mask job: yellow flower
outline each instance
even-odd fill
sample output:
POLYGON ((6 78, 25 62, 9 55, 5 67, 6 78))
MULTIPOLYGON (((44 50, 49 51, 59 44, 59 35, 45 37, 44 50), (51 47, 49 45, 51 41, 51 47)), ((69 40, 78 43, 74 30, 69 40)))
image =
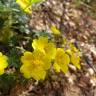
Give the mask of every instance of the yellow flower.
POLYGON ((44 80, 46 75, 46 72, 49 68, 50 70, 51 62, 47 57, 46 57, 44 53, 43 53, 38 50, 34 50, 33 52, 26 52, 25 51, 24 56, 21 57, 21 61, 23 64, 20 69, 21 73, 23 73, 25 78, 31 78, 32 77, 36 80, 42 80, 40 79, 44 80))
POLYGON ((73 52, 79 52, 79 51, 71 42, 70 47, 73 52))
POLYGON ((72 53, 71 56, 71 61, 73 65, 79 69, 81 68, 80 63, 80 57, 74 53, 72 53))
POLYGON ((31 13, 31 1, 29 0, 16 0, 16 1, 20 6, 26 13, 31 13))
POLYGON ((57 50, 55 60, 53 66, 56 72, 60 72, 60 69, 63 73, 67 73, 68 71, 68 64, 70 63, 70 59, 68 55, 65 53, 63 49, 59 48, 57 48, 57 50))
POLYGON ((48 43, 48 38, 46 37, 39 37, 38 39, 34 39, 32 45, 33 49, 35 50, 35 49, 39 50, 45 54, 47 54, 45 55, 51 59, 54 59, 56 52, 56 47, 54 43, 50 41, 48 43))
POLYGON ((48 42, 48 38, 46 37, 39 37, 38 39, 34 39, 32 45, 32 46, 34 50, 37 49, 45 53, 45 50, 44 49, 46 45, 48 42))
POLYGON ((3 55, 0 51, 0 74, 1 76, 4 72, 4 69, 8 66, 8 62, 6 61, 8 60, 7 56, 3 55))
POLYGON ((72 64, 79 69, 81 68, 80 63, 80 59, 79 52, 76 48, 75 50, 75 47, 73 47, 73 50, 69 49, 65 51, 70 55, 70 59, 72 64))
POLYGON ((50 28, 53 33, 53 34, 58 35, 60 35, 60 30, 55 27, 57 26, 52 25, 51 28, 50 28))

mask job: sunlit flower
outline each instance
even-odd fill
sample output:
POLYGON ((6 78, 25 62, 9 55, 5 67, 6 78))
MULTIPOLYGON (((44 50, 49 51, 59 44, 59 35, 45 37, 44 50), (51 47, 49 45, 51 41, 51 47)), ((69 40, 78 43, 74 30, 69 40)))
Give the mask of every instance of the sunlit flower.
POLYGON ((56 26, 52 25, 50 29, 51 29, 52 33, 56 35, 60 35, 60 31, 57 27, 56 29, 56 26))
POLYGON ((32 46, 34 50, 37 49, 43 52, 44 54, 45 52, 45 50, 44 49, 46 45, 48 42, 48 38, 46 37, 39 37, 38 39, 34 39, 32 43, 32 46))
POLYGON ((31 78, 31 77, 35 79, 36 80, 42 80, 40 79, 44 80, 46 75, 46 72, 49 68, 50 70, 51 62, 50 61, 43 52, 38 51, 40 50, 35 50, 32 52, 26 52, 25 51, 24 56, 21 57, 21 62, 23 63, 20 69, 21 73, 23 73, 25 78, 31 78))
POLYGON ((6 61, 8 60, 7 56, 3 55, 0 51, 0 74, 1 76, 4 72, 4 69, 8 66, 8 62, 6 61))
POLYGON ((70 49, 74 52, 78 52, 79 54, 79 50, 72 44, 70 44, 70 49))
POLYGON ((70 61, 73 65, 79 69, 81 68, 80 63, 80 59, 79 52, 75 47, 71 47, 73 48, 73 50, 69 49, 65 51, 70 55, 70 61))
POLYGON ((70 63, 70 59, 69 56, 65 53, 63 49, 59 48, 57 48, 56 57, 55 58, 54 65, 53 66, 56 72, 60 72, 60 69, 63 73, 67 73, 68 71, 68 64, 70 63))
POLYGON ((72 53, 71 56, 71 58, 70 58, 73 65, 79 69, 81 68, 80 63, 80 55, 79 57, 76 53, 72 53))
POLYGON ((31 1, 29 0, 16 0, 16 1, 20 6, 26 13, 31 13, 31 1))
POLYGON ((34 50, 37 49, 44 53, 45 54, 47 54, 45 55, 51 59, 54 59, 56 52, 56 47, 54 43, 50 41, 49 42, 47 37, 39 37, 38 39, 34 39, 32 45, 32 46, 34 50))

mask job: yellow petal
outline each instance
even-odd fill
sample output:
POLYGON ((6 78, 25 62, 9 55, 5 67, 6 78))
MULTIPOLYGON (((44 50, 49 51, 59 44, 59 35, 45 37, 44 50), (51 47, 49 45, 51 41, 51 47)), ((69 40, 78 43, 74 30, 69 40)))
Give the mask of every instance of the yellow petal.
POLYGON ((72 51, 69 49, 67 49, 66 52, 67 53, 70 55, 72 55, 72 51))
POLYGON ((68 71, 68 65, 62 64, 60 66, 62 72, 66 74, 68 71))
POLYGON ((46 70, 48 70, 51 66, 51 60, 46 56, 47 55, 42 52, 38 50, 34 50, 33 55, 34 53, 34 58, 35 58, 40 62, 42 63, 40 65, 46 70))
POLYGON ((31 60, 33 57, 32 52, 30 52, 26 51, 25 53, 24 51, 24 56, 21 57, 21 62, 25 64, 27 64, 30 60, 31 62, 31 60))
POLYGON ((62 44, 64 47, 67 43, 68 42, 66 38, 63 38, 62 43, 62 44))
POLYGON ((35 69, 35 66, 33 69, 32 64, 23 64, 20 69, 20 72, 23 73, 23 74, 25 78, 31 78, 31 77, 35 79, 36 80, 40 80, 40 79, 44 80, 46 75, 46 71, 43 70, 42 66, 38 67, 38 65, 35 69))
POLYGON ((38 39, 34 39, 32 45, 32 46, 34 50, 37 49, 45 53, 44 48, 48 42, 48 38, 46 37, 39 37, 38 39))
POLYGON ((7 63, 8 58, 4 55, 3 55, 1 56, 0 57, 0 68, 4 68, 3 69, 7 67, 8 65, 8 61, 7 63))
POLYGON ((44 80, 46 76, 46 71, 45 71, 42 69, 35 69, 37 70, 33 70, 33 73, 32 71, 31 75, 35 80, 44 80))
POLYGON ((23 73, 24 77, 27 78, 31 78, 31 73, 32 69, 30 65, 31 64, 23 64, 20 69, 20 72, 23 73))
POLYGON ((27 13, 31 14, 32 12, 30 5, 29 7, 28 7, 23 10, 27 13))
POLYGON ((61 58, 64 58, 63 61, 61 61, 60 67, 62 71, 62 72, 67 73, 68 71, 68 64, 70 63, 70 59, 68 55, 64 53, 63 57, 61 58))
POLYGON ((56 54, 56 47, 54 43, 51 42, 47 44, 44 49, 45 49, 45 52, 48 58, 50 59, 54 59, 56 54))
POLYGON ((46 70, 50 69, 51 65, 51 60, 50 59, 46 57, 46 59, 44 61, 43 68, 46 70))
POLYGON ((70 47, 73 52, 79 52, 79 50, 72 44, 70 44, 70 47))
POLYGON ((4 72, 4 69, 8 66, 8 62, 6 61, 8 60, 7 56, 3 55, 0 51, 0 74, 1 76, 4 72))
POLYGON ((55 58, 57 63, 60 64, 65 64, 65 65, 69 64, 70 60, 69 56, 66 54, 62 48, 58 48, 57 50, 56 57, 57 58, 55 58))
POLYGON ((60 30, 55 27, 57 26, 52 25, 54 26, 50 26, 52 27, 50 28, 53 34, 58 35, 60 35, 60 30))
POLYGON ((2 56, 3 55, 0 51, 0 56, 2 56))
POLYGON ((30 11, 31 8, 30 3, 32 3, 28 0, 18 0, 16 1, 25 12, 30 13, 31 13, 31 9, 30 11))
POLYGON ((58 47, 56 55, 55 62, 56 63, 59 65, 61 70, 65 73, 68 71, 68 64, 70 63, 70 59, 68 55, 65 53, 63 49, 59 48, 58 47))
POLYGON ((53 67, 56 72, 60 72, 60 68, 61 69, 59 65, 56 63, 55 64, 54 62, 53 67))
POLYGON ((80 57, 78 56, 74 53, 71 55, 71 61, 74 65, 75 66, 79 69, 81 68, 80 63, 80 57))

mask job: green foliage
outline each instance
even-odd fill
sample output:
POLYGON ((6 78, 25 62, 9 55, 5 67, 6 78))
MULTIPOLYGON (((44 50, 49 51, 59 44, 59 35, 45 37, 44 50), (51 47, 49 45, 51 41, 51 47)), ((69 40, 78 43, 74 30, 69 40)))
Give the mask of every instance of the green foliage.
POLYGON ((43 32, 40 31, 38 32, 34 32, 30 35, 34 35, 32 37, 36 38, 37 36, 37 38, 43 36, 41 37, 46 37, 46 36, 50 39, 52 39, 54 36, 46 31, 41 31, 43 32))
POLYGON ((6 0, 6 2, 2 2, 1 0, 0 5, 0 42, 7 43, 9 40, 13 35, 19 33, 17 32, 21 33, 25 33, 28 34, 30 32, 27 24, 28 20, 28 18, 25 13, 22 12, 22 11, 16 3, 15 0, 6 0))
POLYGON ((22 51, 15 48, 12 48, 9 52, 9 56, 8 54, 9 60, 9 66, 11 67, 15 67, 16 69, 20 68, 20 58, 21 52, 19 51, 22 51))
POLYGON ((0 76, 0 90, 3 94, 4 92, 4 96, 10 92, 10 89, 14 87, 16 82, 16 78, 14 74, 4 74, 0 76))
POLYGON ((88 4, 93 0, 75 0, 75 3, 77 7, 78 7, 83 4, 88 4))
MULTIPOLYGON (((25 72, 26 77, 29 76, 34 77, 35 80, 40 80, 45 79, 46 74, 51 70, 57 69, 56 70, 56 71, 66 73, 68 70, 68 65, 69 63, 72 64, 79 69, 81 68, 79 62, 80 64, 79 50, 75 48, 75 46, 70 43, 66 40, 63 41, 63 36, 61 36, 61 32, 54 26, 52 26, 51 30, 52 30, 54 34, 49 33, 45 31, 39 32, 31 32, 28 26, 28 21, 30 18, 28 14, 24 13, 24 12, 21 8, 16 2, 16 0, 6 0, 6 2, 3 0, 1 0, 0 3, 0 43, 3 45, 7 45, 7 51, 4 53, 7 54, 8 60, 7 64, 8 63, 9 64, 7 68, 2 68, 6 70, 4 71, 3 69, 3 72, 4 74, 0 76, 0 90, 4 91, 7 93, 8 92, 10 88, 14 87, 16 83, 16 81, 19 81, 21 83, 27 83, 25 82, 29 79, 26 79, 20 74, 25 72), (60 42, 61 46, 58 47, 58 45, 55 41, 54 43, 52 42, 59 39, 57 38, 60 38, 62 42, 60 42), (21 55, 26 54, 23 56, 21 55), (12 69, 13 67, 14 71, 12 69), (43 38, 46 37, 45 39, 43 38), (28 51, 30 52, 25 52, 28 51), (21 73, 19 72, 22 71, 21 73), (38 41, 37 39, 38 37, 38 41), (22 62, 22 66, 21 64, 22 62), (31 65, 31 69, 30 67, 31 65), (26 69, 27 67, 27 71, 26 69)), ((36 4, 42 1, 43 0, 31 0, 32 2, 30 3, 35 4, 36 4)), ((3 65, 7 60, 1 58, 0 61, 1 61, 2 59, 3 64, 0 63, 2 66, 0 67, 3 67, 3 65)), ((2 53, 4 50, 0 53, 2 54, 2 53)), ((77 2, 82 1, 80 0, 77 2)))

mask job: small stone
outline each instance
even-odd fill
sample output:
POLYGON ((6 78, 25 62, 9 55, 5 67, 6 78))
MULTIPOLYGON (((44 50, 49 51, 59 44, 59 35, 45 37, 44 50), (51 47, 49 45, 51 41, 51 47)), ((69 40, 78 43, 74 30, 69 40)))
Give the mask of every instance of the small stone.
POLYGON ((70 84, 74 84, 74 82, 73 78, 68 78, 68 81, 70 84))
POLYGON ((76 67, 70 64, 69 63, 69 68, 70 68, 74 71, 76 71, 76 67))
POLYGON ((89 68, 88 71, 89 74, 92 75, 94 74, 94 70, 91 68, 89 68))
POLYGON ((92 86, 96 86, 96 77, 92 77, 94 78, 90 79, 90 84, 91 82, 92 86))

